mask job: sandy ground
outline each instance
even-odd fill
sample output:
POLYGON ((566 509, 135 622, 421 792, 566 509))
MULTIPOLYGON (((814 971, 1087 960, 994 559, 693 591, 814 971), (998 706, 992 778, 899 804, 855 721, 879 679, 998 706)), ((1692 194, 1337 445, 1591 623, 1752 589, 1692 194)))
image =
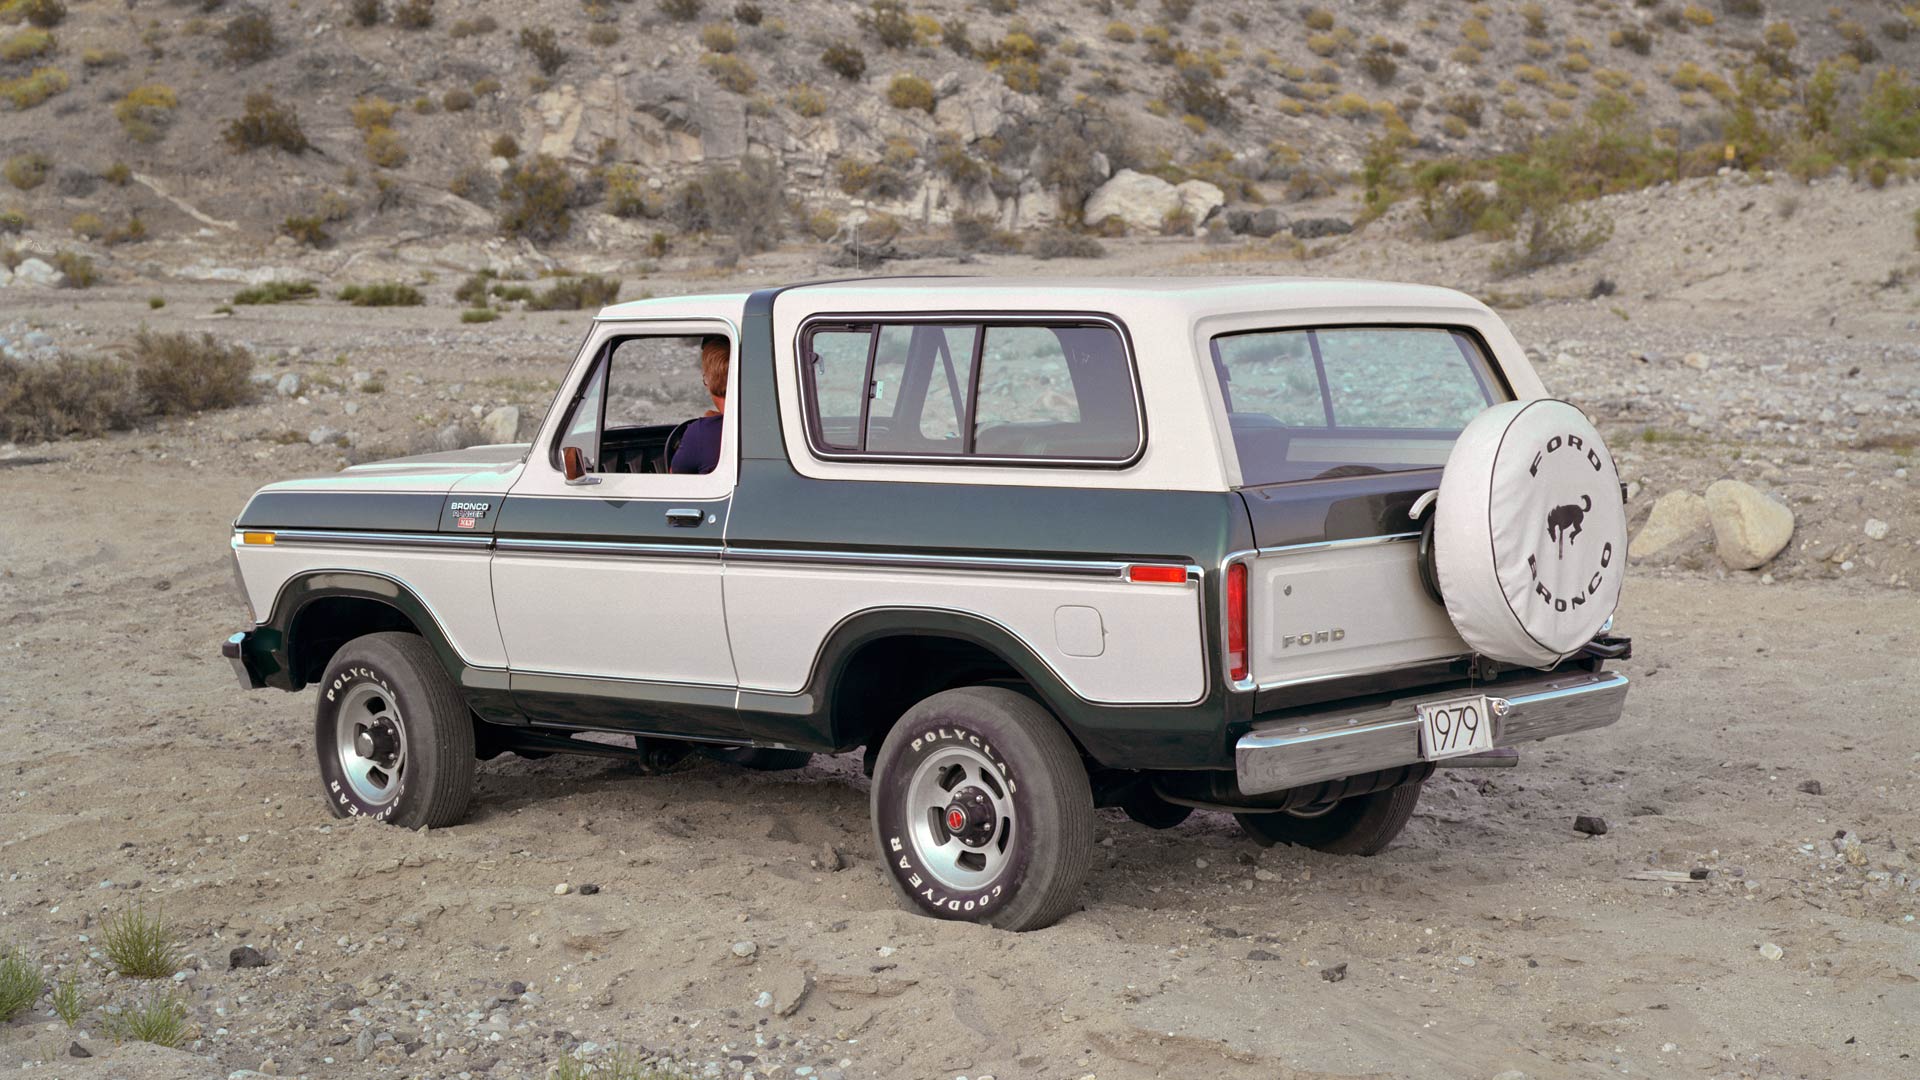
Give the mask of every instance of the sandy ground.
MULTIPOLYGON (((1439 773, 1400 843, 1373 860, 1255 847, 1217 814, 1157 834, 1108 811, 1083 909, 1049 930, 1019 936, 916 918, 896 908, 872 853, 858 759, 823 759, 798 774, 748 775, 713 763, 658 777, 593 760, 486 762, 469 822, 426 834, 333 822, 322 807, 311 759, 312 696, 238 691, 216 645, 245 620, 224 547, 231 518, 257 484, 403 448, 422 433, 505 404, 540 412, 586 326, 584 314, 513 314, 490 326, 459 326, 443 272, 424 310, 365 313, 326 301, 205 317, 232 289, 159 280, 63 294, 25 314, 69 348, 105 348, 140 323, 248 341, 270 375, 301 374, 303 393, 107 438, 0 450, 0 945, 78 978, 92 1006, 76 1034, 37 1007, 0 1028, 0 1070, 79 1077, 540 1076, 563 1055, 639 1048, 694 1076, 811 1078, 1452 1077, 1890 1077, 1920 1073, 1920 922, 1920 489, 1908 477, 1920 396, 1912 291, 1880 289, 1877 264, 1796 294, 1823 261, 1809 253, 1770 278, 1703 266, 1695 284, 1641 255, 1674 219, 1656 206, 1621 259, 1533 283, 1545 298, 1509 315, 1552 388, 1590 405, 1646 496, 1731 475, 1775 490, 1801 515, 1794 545, 1767 571, 1725 572, 1704 546, 1634 572, 1620 626, 1637 640, 1626 718, 1616 727, 1531 748, 1515 771, 1439 773), (101 920, 140 903, 181 926, 192 1037, 181 1051, 114 1045, 108 1012, 145 995, 98 960, 101 920), (229 972, 227 953, 240 943, 259 947, 269 966, 229 972), (1578 298, 1599 269, 1621 278, 1617 297, 1578 298), (1859 537, 1865 515, 1892 522, 1886 541, 1859 537), (1606 836, 1575 833, 1575 814, 1604 816, 1606 836), (308 442, 321 427, 348 435, 350 448, 308 442), (599 884, 597 895, 554 895, 559 882, 599 884), (377 375, 379 394, 350 388, 360 370, 377 375), (1679 363, 1692 350, 1711 353, 1709 371, 1679 363), (1701 869, 1703 881, 1644 879, 1701 869)), ((970 266, 1058 273, 1219 270, 1220 250, 1129 241, 1105 265, 970 266)), ((1444 281, 1444 250, 1385 242, 1305 268, 1444 281)), ((746 281, 808 278, 818 267, 772 257, 746 281)), ((1792 230, 1848 216, 1812 191, 1792 230)), ((1300 272, 1299 264, 1232 260, 1229 272, 1300 272)), ((691 291, 714 282, 648 282, 656 292, 691 291)))

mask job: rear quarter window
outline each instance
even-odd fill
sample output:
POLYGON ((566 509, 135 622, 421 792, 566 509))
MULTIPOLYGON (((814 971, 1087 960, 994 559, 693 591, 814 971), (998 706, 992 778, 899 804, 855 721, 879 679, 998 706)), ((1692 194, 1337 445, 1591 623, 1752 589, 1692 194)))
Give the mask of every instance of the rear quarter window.
POLYGON ((1212 363, 1228 413, 1230 430, 1245 485, 1436 468, 1443 465, 1460 431, 1479 412, 1503 397, 1482 346, 1473 335, 1457 329, 1417 327, 1354 327, 1243 332, 1215 337, 1211 343, 1212 363))

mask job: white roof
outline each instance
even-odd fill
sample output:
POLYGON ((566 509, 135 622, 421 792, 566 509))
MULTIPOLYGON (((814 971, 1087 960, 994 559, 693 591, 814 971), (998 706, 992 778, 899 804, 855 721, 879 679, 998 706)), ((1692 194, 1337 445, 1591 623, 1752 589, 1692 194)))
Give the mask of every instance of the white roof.
MULTIPOLYGON (((922 277, 904 276, 801 284, 790 291, 811 309, 892 310, 953 308, 1027 310, 1095 310, 1153 299, 1161 304, 1186 308, 1195 316, 1249 309, 1361 308, 1446 308, 1485 312, 1485 306, 1466 294, 1442 287, 1362 280, 1291 277, 1158 277, 1096 278, 922 277)), ((742 308, 747 292, 730 293, 658 298, 616 304, 601 310, 600 318, 686 317, 742 308)))

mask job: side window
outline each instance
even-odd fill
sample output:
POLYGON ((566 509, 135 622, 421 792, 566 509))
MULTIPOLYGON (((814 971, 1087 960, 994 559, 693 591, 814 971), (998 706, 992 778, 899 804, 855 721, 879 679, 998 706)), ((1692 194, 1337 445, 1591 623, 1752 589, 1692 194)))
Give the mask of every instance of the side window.
POLYGON ((1131 363, 1121 336, 1112 326, 1087 323, 929 323, 818 326, 805 336, 807 409, 815 448, 830 451, 943 458, 980 457, 1125 462, 1138 451, 1141 432, 1131 363))
MULTIPOLYGON (((555 468, 562 467, 564 447, 579 446, 587 471, 601 473, 665 473, 669 471, 669 444, 677 430, 684 442, 688 423, 715 414, 715 402, 708 390, 703 355, 708 341, 718 341, 728 354, 732 348, 723 337, 638 335, 613 339, 603 346, 591 372, 571 407, 552 456, 555 468)), ((714 373, 724 387, 725 363, 714 373)), ((718 444, 717 438, 707 441, 709 449, 718 444)))

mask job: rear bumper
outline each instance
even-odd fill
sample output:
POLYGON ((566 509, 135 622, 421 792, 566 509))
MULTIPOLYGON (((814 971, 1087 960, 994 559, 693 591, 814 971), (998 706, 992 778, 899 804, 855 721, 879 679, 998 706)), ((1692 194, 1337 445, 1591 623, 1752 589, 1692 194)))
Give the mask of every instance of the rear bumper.
POLYGON ((267 678, 277 667, 266 650, 259 648, 253 632, 234 633, 221 644, 221 655, 229 661, 238 680, 243 689, 258 689, 268 686, 267 678))
MULTIPOLYGON (((1462 690, 1414 695, 1359 712, 1328 710, 1258 725, 1236 743, 1235 770, 1240 792, 1258 794, 1407 765, 1420 760, 1417 706, 1422 701, 1460 697, 1462 690)), ((1496 696, 1508 703, 1508 710, 1497 722, 1493 744, 1503 747, 1610 725, 1621 716, 1629 680, 1619 672, 1581 672, 1500 682, 1496 696)))

